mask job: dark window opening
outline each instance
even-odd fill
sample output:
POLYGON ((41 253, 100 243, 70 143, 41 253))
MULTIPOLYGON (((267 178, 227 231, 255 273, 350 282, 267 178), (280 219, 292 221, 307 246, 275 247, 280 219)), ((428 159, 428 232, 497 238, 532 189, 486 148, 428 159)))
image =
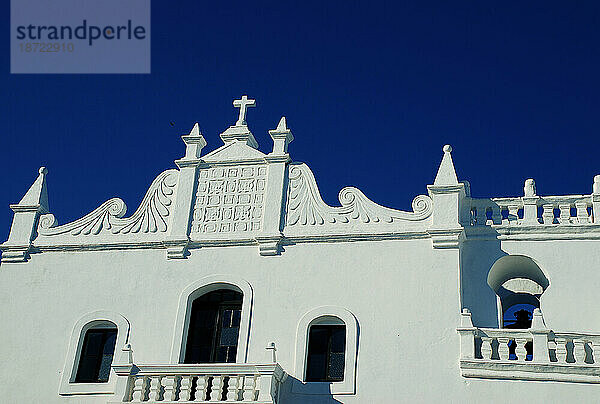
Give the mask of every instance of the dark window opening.
POLYGON ((217 290, 201 296, 192 303, 184 363, 235 363, 236 359, 243 298, 241 293, 230 290, 217 290))
POLYGON ((515 304, 507 309, 504 313, 503 318, 503 322, 504 328, 513 329, 527 329, 531 327, 533 312, 536 306, 531 304, 515 304))
POLYGON ((308 354, 307 358, 306 381, 311 382, 332 382, 343 381, 344 377, 346 337, 346 329, 345 325, 312 325, 309 330, 308 354))
POLYGON ((101 383, 108 382, 113 358, 117 334, 117 330, 112 328, 89 329, 85 335, 81 352, 75 380, 76 383, 101 383))

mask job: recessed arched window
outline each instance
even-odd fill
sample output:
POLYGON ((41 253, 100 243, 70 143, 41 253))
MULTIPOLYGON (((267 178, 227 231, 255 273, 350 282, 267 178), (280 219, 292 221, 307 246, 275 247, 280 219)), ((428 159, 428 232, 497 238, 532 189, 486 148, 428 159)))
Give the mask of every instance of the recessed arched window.
POLYGON ((345 308, 334 306, 320 306, 309 311, 300 318, 297 329, 296 346, 296 353, 294 367, 294 375, 301 383, 292 383, 291 389, 293 393, 304 394, 356 394, 356 374, 359 337, 358 322, 355 316, 345 308))
POLYGON ((236 359, 241 321, 243 296, 240 292, 228 289, 218 289, 200 296, 193 301, 191 309, 184 363, 235 363, 236 359))
POLYGON ((346 337, 346 327, 342 320, 338 318, 329 316, 317 319, 310 325, 309 332, 306 365, 305 381, 312 382, 339 382, 344 380, 346 337))
POLYGON ((111 369, 112 364, 120 359, 120 354, 115 359, 115 352, 119 352, 128 343, 130 328, 129 323, 126 318, 117 313, 102 310, 88 313, 79 319, 73 328, 67 351, 58 394, 65 395, 94 394, 114 394, 118 376, 111 369))
POLYGON ((111 323, 107 323, 88 329, 85 333, 78 363, 77 370, 74 383, 106 383, 109 379, 114 353, 117 336, 117 326, 111 323))
POLYGON ((247 359, 247 349, 249 337, 253 298, 253 290, 249 283, 243 279, 229 275, 218 274, 205 277, 187 286, 180 295, 171 353, 171 363, 245 363, 247 359))
POLYGON ((492 267, 488 275, 488 283, 498 297, 499 326, 503 328, 522 329, 530 328, 534 309, 540 308, 540 299, 545 289, 549 286, 549 282, 540 267, 529 257, 518 255, 508 255, 497 260, 492 267))

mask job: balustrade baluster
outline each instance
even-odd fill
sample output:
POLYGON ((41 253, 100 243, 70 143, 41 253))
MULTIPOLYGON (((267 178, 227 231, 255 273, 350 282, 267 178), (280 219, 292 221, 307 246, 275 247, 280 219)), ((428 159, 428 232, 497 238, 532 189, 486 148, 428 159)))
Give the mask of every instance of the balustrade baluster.
POLYGON ((501 224, 504 225, 508 225, 509 221, 508 214, 508 209, 504 206, 500 206, 500 214, 502 218, 501 220, 501 224), (506 212, 506 218, 504 217, 505 213, 503 212, 506 212))
POLYGON ((557 338, 555 339, 556 343, 556 353, 557 361, 560 363, 566 363, 567 355, 567 340, 564 338, 557 338))
POLYGON ((243 397, 243 401, 254 401, 255 399, 256 393, 255 395, 257 382, 256 378, 258 377, 252 375, 251 375, 244 376, 243 397))
POLYGON ((482 358, 485 360, 491 360, 492 358, 492 347, 491 342, 492 344, 492 338, 488 337, 481 337, 482 342, 481 346, 481 350, 482 358))
MULTIPOLYGON (((557 345, 555 341, 550 341, 549 339, 548 344, 549 356, 549 360, 550 362, 554 362, 558 361, 553 359, 556 359, 557 353, 556 349, 557 345), (551 355, 553 352, 554 356, 551 355)), ((537 360, 534 353, 534 360, 537 361, 537 360)))
POLYGON ((580 339, 574 339, 573 342, 573 350, 574 358, 576 363, 581 364, 585 363, 586 354, 585 349, 585 341, 580 339))
POLYGON ((590 223, 590 220, 589 215, 587 209, 587 203, 585 202, 576 202, 575 204, 577 212, 577 222, 580 224, 586 224, 590 223))
POLYGON ((209 376, 203 375, 197 376, 195 394, 194 392, 195 400, 193 401, 205 401, 207 397, 207 390, 208 380, 209 376))
POLYGON ((486 225, 487 220, 486 207, 487 206, 481 205, 476 208, 476 223, 479 227, 480 226, 486 225))
POLYGON ((508 220, 510 224, 517 224, 518 218, 518 212, 519 206, 515 204, 512 204, 508 206, 508 220))
POLYGON ((179 385, 179 400, 182 401, 190 401, 191 397, 191 395, 192 377, 187 375, 181 377, 179 385))
POLYGON ((134 382, 132 398, 132 402, 140 402, 146 400, 146 390, 148 385, 148 381, 147 377, 136 377, 134 382))
POLYGON ((229 401, 236 401, 238 400, 239 390, 239 384, 240 376, 230 376, 229 378, 227 390, 226 400, 229 401))
POLYGON ((499 337, 497 338, 499 343, 498 348, 498 352, 500 360, 509 360, 509 350, 508 343, 510 339, 509 337, 499 337))
POLYGON ((525 344, 529 341, 525 338, 517 338, 515 339, 516 345, 516 351, 515 351, 517 358, 515 358, 519 361, 525 361, 526 357, 526 351, 525 344))
POLYGON ((542 220, 543 218, 543 224, 547 225, 552 224, 553 224, 554 220, 554 206, 551 204, 544 204, 543 207, 542 220))
POLYGON ((151 375, 150 380, 149 400, 160 401, 161 397, 161 377, 159 376, 152 376, 151 375))
POLYGON ((163 401, 176 401, 176 389, 178 378, 178 376, 165 376, 161 379, 160 383, 164 390, 163 393, 163 401))
POLYGON ((221 375, 217 375, 213 377, 210 395, 210 401, 221 401, 222 396, 223 392, 223 376, 221 375))
POLYGON ((569 224, 570 222, 570 211, 571 205, 569 204, 559 204, 560 214, 560 215, 558 220, 560 224, 569 224))
POLYGON ((502 224, 502 219, 501 208, 498 206, 492 206, 492 219, 491 219, 493 224, 502 224))

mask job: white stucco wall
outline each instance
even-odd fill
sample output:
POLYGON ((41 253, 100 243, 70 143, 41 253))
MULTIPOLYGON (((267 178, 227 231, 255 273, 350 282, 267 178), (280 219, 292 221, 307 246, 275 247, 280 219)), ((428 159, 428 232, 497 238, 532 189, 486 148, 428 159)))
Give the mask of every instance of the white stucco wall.
MULTIPOLYGON (((130 340, 136 363, 169 363, 180 292, 189 284, 210 274, 229 274, 246 279, 254 289, 254 303, 249 345, 248 362, 260 363, 269 361, 270 353, 264 349, 271 341, 276 342, 278 363, 293 376, 297 323, 304 313, 317 306, 332 305, 344 307, 355 315, 360 326, 356 394, 334 396, 335 401, 348 403, 420 401, 425 402, 474 402, 485 396, 488 401, 539 402, 577 396, 579 401, 593 402, 597 386, 593 385, 462 379, 458 367, 459 344, 456 329, 460 307, 459 290, 458 250, 432 250, 430 240, 298 244, 285 247, 285 253, 276 257, 262 257, 251 247, 201 248, 184 261, 166 261, 162 250, 128 250, 110 252, 48 253, 33 257, 27 265, 3 263, 0 272, 0 283, 5 291, 0 298, 3 322, 1 333, 4 360, 0 375, 11 382, 2 384, 4 402, 45 402, 49 403, 106 402, 107 396, 58 396, 58 387, 73 326, 82 315, 97 310, 120 312, 131 324, 130 340)), ((599 330, 597 309, 588 304, 598 289, 600 274, 590 270, 599 259, 585 240, 554 243, 504 243, 503 249, 511 253, 528 253, 542 265, 551 282, 542 304, 548 326, 572 330, 599 330)), ((287 402, 333 402, 331 396, 287 396, 287 402)), ((463 284, 477 287, 472 279, 463 279, 463 284)), ((472 262, 485 262, 486 258, 472 258, 472 262)), ((464 272, 479 270, 465 267, 464 272)))

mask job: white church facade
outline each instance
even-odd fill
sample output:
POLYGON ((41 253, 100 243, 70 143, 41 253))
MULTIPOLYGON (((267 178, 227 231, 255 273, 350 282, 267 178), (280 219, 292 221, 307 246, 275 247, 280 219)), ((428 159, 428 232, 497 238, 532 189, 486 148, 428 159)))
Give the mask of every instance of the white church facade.
POLYGON ((600 391, 600 174, 589 181, 593 192, 579 195, 539 196, 533 180, 525 181, 523 196, 480 199, 471 195, 470 183, 458 180, 449 146, 445 146, 437 175, 413 200, 411 212, 382 207, 351 186, 339 191, 339 206, 328 206, 322 199, 310 166, 293 161, 287 149, 294 138, 284 119, 269 133, 274 143, 271 153, 262 153, 246 122, 246 110, 255 103, 245 96, 233 103, 240 110, 237 122, 220 135, 223 145, 210 152, 197 124, 183 139, 186 154, 154 179, 139 207, 129 215, 123 200, 114 197, 78 220, 60 225, 50 210, 45 167, 18 204, 10 205, 14 215, 8 240, 1 245, 0 282, 0 353, 0 403, 119 403, 123 402, 174 403, 347 403, 460 402, 597 402, 600 391))

